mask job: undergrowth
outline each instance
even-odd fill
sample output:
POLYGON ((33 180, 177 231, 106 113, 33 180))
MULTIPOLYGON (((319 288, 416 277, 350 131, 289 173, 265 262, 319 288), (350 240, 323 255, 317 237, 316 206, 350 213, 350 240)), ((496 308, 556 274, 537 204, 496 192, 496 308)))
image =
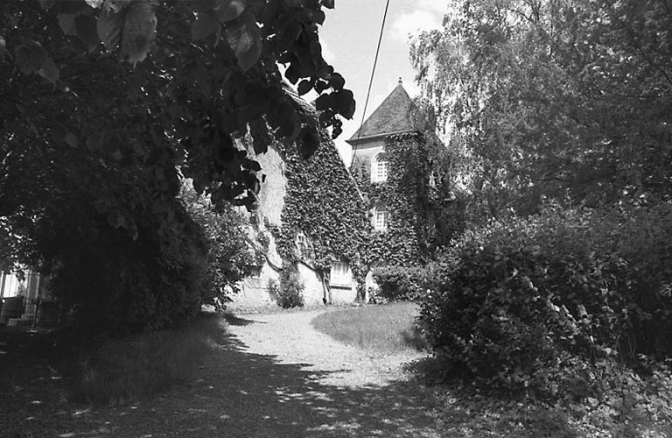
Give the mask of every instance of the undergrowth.
POLYGON ((444 383, 470 385, 492 395, 549 410, 581 436, 638 437, 668 437, 672 420, 672 375, 668 363, 672 354, 671 324, 672 306, 672 206, 668 204, 639 208, 624 206, 608 210, 567 209, 551 202, 538 216, 492 221, 483 227, 468 230, 429 266, 426 273, 427 291, 420 301, 422 327, 437 363, 438 380, 444 383))
POLYGON ((64 373, 71 382, 71 397, 73 401, 109 405, 124 404, 131 400, 138 399, 165 391, 175 384, 187 380, 206 355, 214 349, 222 333, 222 327, 219 317, 208 316, 177 329, 161 331, 136 337, 109 341, 98 347, 87 349, 64 363, 64 373))

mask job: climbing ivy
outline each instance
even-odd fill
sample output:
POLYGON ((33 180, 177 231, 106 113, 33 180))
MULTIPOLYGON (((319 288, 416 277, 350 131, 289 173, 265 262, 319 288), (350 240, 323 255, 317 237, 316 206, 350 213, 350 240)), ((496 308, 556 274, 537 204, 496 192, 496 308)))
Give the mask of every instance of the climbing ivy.
POLYGON ((366 204, 360 195, 354 180, 344 166, 338 152, 326 133, 321 133, 321 146, 310 159, 305 160, 298 155, 295 148, 288 148, 281 144, 275 146, 283 157, 286 165, 287 193, 282 213, 282 227, 271 228, 275 238, 279 254, 287 262, 295 264, 299 261, 307 263, 321 275, 326 285, 332 261, 341 260, 349 263, 354 277, 358 283, 363 284, 366 273, 363 250, 371 227, 366 204), (310 242, 309 250, 301 254, 297 251, 296 236, 302 231, 310 242))
POLYGON ((358 283, 359 297, 363 298, 365 276, 377 262, 392 266, 420 266, 431 258, 437 244, 436 233, 428 218, 444 208, 445 178, 437 161, 444 146, 432 136, 417 132, 408 132, 388 136, 385 140, 385 150, 389 166, 387 182, 370 183, 370 163, 358 159, 352 166, 354 178, 343 166, 333 143, 322 133, 322 147, 307 161, 301 158, 295 150, 280 144, 275 146, 283 157, 286 165, 287 193, 282 213, 282 227, 268 227, 275 238, 279 254, 291 267, 300 261, 308 264, 319 273, 326 285, 332 261, 341 260, 348 262, 358 283), (373 231, 370 213, 377 205, 385 205, 390 214, 387 232, 373 231), (297 247, 297 235, 302 232, 308 239, 310 245, 301 252, 297 247), (434 184, 429 183, 434 174, 434 184))
POLYGON ((388 162, 388 179, 384 182, 370 183, 370 163, 360 159, 353 164, 353 169, 362 192, 368 201, 367 210, 370 211, 378 206, 384 205, 390 214, 388 227, 385 232, 372 231, 368 239, 363 263, 368 267, 379 261, 389 265, 407 266, 421 264, 431 252, 429 225, 427 219, 428 211, 432 208, 429 196, 429 176, 431 172, 428 147, 423 134, 416 132, 407 132, 388 136, 385 140, 385 151, 388 162))

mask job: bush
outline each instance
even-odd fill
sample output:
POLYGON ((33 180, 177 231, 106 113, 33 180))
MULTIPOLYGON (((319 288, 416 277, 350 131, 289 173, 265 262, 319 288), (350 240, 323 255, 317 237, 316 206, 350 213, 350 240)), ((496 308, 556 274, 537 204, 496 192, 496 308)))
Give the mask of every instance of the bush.
POLYGON ((606 211, 563 210, 557 206, 549 206, 539 215, 525 219, 515 218, 493 222, 482 228, 468 231, 431 266, 433 281, 430 294, 422 301, 421 319, 429 344, 455 375, 470 376, 506 390, 533 391, 556 397, 561 393, 586 396, 599 390, 592 365, 617 358, 630 365, 636 365, 643 355, 661 359, 672 355, 672 300, 669 293, 672 280, 672 205, 662 205, 646 209, 622 209, 606 211))
POLYGON ((425 288, 425 269, 421 267, 408 267, 390 266, 388 267, 379 267, 374 269, 373 274, 375 280, 379 287, 376 297, 389 302, 394 301, 416 301, 421 297, 425 288))
POLYGON ((152 215, 137 216, 138 237, 134 239, 126 230, 109 226, 106 219, 92 211, 88 217, 81 213, 71 226, 65 218, 59 218, 57 233, 45 226, 44 233, 48 235, 40 239, 39 251, 48 262, 43 267, 48 274, 48 287, 51 294, 62 301, 75 330, 85 339, 101 335, 121 336, 170 327, 196 316, 204 303, 211 297, 212 281, 207 266, 207 243, 200 227, 190 219, 183 207, 174 201, 175 223, 171 227, 160 228, 152 215))
MULTIPOLYGON (((213 283, 209 289, 210 295, 206 297, 204 304, 211 304, 220 309, 225 307, 225 303, 231 302, 230 295, 239 292, 239 283, 243 278, 251 273, 251 267, 263 264, 263 253, 249 244, 245 229, 246 221, 243 215, 235 210, 233 206, 226 204, 215 207, 205 195, 196 195, 191 183, 187 183, 182 186, 180 197, 183 204, 190 216, 200 227, 204 235, 207 249, 207 270, 213 283)), ((261 233, 258 239, 262 242, 262 237, 261 233)))
POLYGON ((304 287, 300 280, 298 272, 295 266, 285 266, 282 271, 280 277, 280 283, 274 280, 269 280, 268 287, 269 293, 279 306, 285 308, 304 307, 304 299, 303 295, 304 287))

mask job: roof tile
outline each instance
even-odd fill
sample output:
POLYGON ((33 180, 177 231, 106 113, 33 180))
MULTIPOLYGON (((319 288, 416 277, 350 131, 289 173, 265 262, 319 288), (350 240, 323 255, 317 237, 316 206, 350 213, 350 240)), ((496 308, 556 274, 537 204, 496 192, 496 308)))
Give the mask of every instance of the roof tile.
POLYGON ((415 129, 410 116, 410 111, 412 102, 410 97, 400 82, 390 94, 364 123, 360 128, 347 142, 353 144, 371 137, 400 132, 414 131, 415 129))

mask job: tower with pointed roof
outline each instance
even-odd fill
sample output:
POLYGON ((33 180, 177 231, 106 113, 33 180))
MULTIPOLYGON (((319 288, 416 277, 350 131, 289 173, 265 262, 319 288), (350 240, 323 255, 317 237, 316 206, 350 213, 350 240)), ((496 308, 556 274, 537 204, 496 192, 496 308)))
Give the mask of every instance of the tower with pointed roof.
POLYGON ((353 161, 350 169, 366 199, 368 205, 372 229, 367 257, 369 267, 384 266, 409 266, 421 264, 427 255, 431 244, 434 222, 430 192, 433 185, 428 140, 434 133, 428 133, 427 125, 400 81, 396 87, 347 142, 353 147, 353 161))
POLYGON ((384 150, 385 138, 390 135, 414 132, 415 130, 411 115, 412 100, 404 88, 401 79, 398 84, 389 95, 347 142, 353 147, 353 162, 371 161, 375 156, 384 150))

